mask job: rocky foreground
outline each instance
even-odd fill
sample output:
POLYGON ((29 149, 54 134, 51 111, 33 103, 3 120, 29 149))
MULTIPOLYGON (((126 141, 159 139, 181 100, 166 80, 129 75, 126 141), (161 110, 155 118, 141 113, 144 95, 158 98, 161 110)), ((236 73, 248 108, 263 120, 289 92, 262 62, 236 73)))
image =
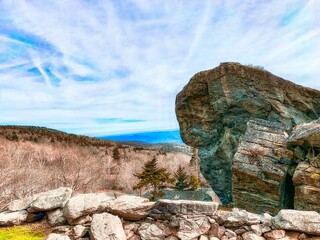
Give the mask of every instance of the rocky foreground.
POLYGON ((234 206, 258 213, 268 212, 275 215, 280 209, 293 208, 299 210, 311 210, 320 211, 320 121, 320 91, 300 86, 276 76, 267 71, 237 63, 223 63, 214 69, 197 73, 177 96, 176 101, 176 112, 183 140, 187 144, 198 149, 202 174, 210 182, 211 186, 224 204, 232 203, 234 206))
POLYGON ((72 195, 72 189, 62 187, 57 189, 37 194, 31 197, 11 202, 7 207, 6 211, 0 213, 0 226, 12 226, 41 220, 46 221, 52 226, 52 232, 46 240, 68 240, 72 239, 93 240, 123 240, 127 239, 136 240, 159 240, 163 239, 170 240, 180 239, 185 240, 199 239, 204 240, 215 240, 219 239, 226 240, 273 240, 278 239, 285 240, 320 239, 320 214, 313 211, 282 210, 274 217, 268 214, 256 214, 235 208, 231 210, 219 210, 219 203, 215 202, 188 201, 182 200, 160 200, 156 202, 151 202, 147 199, 131 195, 116 196, 104 193, 72 195))

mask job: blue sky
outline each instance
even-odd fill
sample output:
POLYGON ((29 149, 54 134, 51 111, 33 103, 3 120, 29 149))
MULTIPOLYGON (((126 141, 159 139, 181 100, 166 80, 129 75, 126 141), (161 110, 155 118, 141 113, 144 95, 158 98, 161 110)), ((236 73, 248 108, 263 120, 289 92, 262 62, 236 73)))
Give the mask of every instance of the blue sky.
POLYGON ((76 0, 64 1, 0 0, 0 124, 40 125, 69 132, 94 136, 100 136, 112 134, 173 129, 178 128, 174 110, 175 96, 196 72, 215 67, 221 62, 232 61, 263 66, 275 74, 299 84, 320 90, 320 0, 256 0, 240 1, 236 0, 188 1, 156 1, 143 0, 85 1, 76 0))

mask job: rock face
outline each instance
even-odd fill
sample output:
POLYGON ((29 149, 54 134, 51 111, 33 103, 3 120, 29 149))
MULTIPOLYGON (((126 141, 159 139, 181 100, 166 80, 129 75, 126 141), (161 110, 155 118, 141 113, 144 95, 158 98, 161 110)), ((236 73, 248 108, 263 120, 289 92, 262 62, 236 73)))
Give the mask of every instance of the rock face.
POLYGON ((320 196, 320 119, 311 122, 300 124, 295 126, 288 140, 288 148, 292 149, 294 153, 294 162, 298 164, 293 177, 293 182, 295 189, 294 208, 300 210, 314 210, 320 212, 320 206, 319 202, 320 196))
POLYGON ((251 67, 241 65, 237 63, 223 63, 214 69, 197 73, 177 96, 176 101, 176 113, 180 128, 183 141, 190 146, 198 148, 199 155, 201 159, 201 171, 223 203, 229 203, 232 199, 232 173, 231 168, 233 161, 233 157, 237 149, 240 138, 245 132, 247 122, 252 119, 257 118, 283 123, 290 127, 291 126, 319 118, 320 110, 320 91, 302 87, 278 77, 266 71, 251 67))
POLYGON ((235 206, 259 213, 268 212, 275 215, 281 208, 293 208, 293 202, 294 188, 291 180, 292 176, 288 170, 292 163, 293 152, 286 148, 286 141, 288 137, 286 126, 280 123, 257 119, 258 120, 250 120, 247 124, 247 129, 239 145, 233 161, 232 168, 233 177, 232 178, 233 184, 232 193, 235 206))

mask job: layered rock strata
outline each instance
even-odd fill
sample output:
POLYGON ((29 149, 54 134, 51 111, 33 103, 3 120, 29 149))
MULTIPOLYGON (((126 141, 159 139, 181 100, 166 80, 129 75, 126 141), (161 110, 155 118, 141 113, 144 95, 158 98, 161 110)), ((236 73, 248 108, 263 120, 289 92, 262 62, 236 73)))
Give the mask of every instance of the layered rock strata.
POLYGON ((245 133, 247 121, 257 118, 283 123, 289 127, 319 118, 320 112, 320 91, 300 86, 276 76, 266 71, 252 67, 244 66, 237 63, 223 63, 216 68, 195 74, 190 81, 176 97, 176 113, 180 128, 183 141, 187 144, 198 149, 201 160, 201 171, 223 203, 228 203, 232 201, 232 169, 233 157, 236 152, 240 138, 245 133))
POLYGON ((292 163, 293 152, 286 148, 286 141, 288 137, 287 128, 284 124, 256 119, 258 120, 250 120, 247 124, 247 129, 239 145, 232 164, 232 173, 233 189, 232 189, 234 205, 257 213, 268 212, 275 215, 281 208, 293 208, 293 197, 294 191, 291 179, 292 175, 289 170, 292 163))

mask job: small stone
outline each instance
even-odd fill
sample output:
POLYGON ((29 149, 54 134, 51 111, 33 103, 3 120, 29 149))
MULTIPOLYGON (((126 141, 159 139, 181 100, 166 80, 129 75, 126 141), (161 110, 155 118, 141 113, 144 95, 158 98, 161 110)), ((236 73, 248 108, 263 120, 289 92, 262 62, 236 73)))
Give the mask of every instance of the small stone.
POLYGON ((73 233, 76 238, 79 238, 85 235, 88 230, 89 229, 81 225, 77 225, 73 227, 73 233))
POLYGON ((67 235, 52 233, 45 239, 48 240, 70 240, 70 239, 67 235))
POLYGON ((226 229, 224 234, 230 239, 230 238, 235 237, 238 235, 233 231, 229 229, 226 229))
POLYGON ((267 239, 269 240, 280 239, 284 237, 285 237, 286 233, 286 231, 284 230, 273 230, 269 232, 266 232, 263 236, 267 239))
POLYGON ((243 240, 265 240, 265 238, 256 234, 252 232, 247 232, 242 235, 243 240))

